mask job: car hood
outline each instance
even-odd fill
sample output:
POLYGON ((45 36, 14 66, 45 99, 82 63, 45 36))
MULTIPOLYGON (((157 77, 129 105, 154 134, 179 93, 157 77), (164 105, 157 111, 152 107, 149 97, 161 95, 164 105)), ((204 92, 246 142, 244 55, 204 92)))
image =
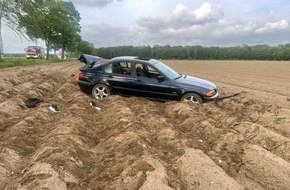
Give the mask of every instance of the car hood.
POLYGON ((212 90, 216 88, 216 85, 206 80, 200 78, 189 76, 183 75, 183 76, 175 80, 178 84, 183 85, 185 85, 187 88, 191 86, 198 87, 210 90, 212 90))

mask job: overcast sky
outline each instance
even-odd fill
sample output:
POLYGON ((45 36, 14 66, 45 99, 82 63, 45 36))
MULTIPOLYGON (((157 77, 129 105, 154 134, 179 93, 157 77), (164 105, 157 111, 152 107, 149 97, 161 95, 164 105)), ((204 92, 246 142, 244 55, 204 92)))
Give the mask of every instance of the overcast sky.
MULTIPOLYGON (((290 43, 290 16, 289 12, 290 4, 290 0, 210 0, 206 1, 198 0, 72 0, 81 16, 81 33, 83 40, 93 43, 95 47, 102 47, 128 45, 138 46, 143 45, 191 45, 214 46, 233 46, 246 44, 250 45, 263 44, 274 45, 290 43)), ((35 45, 35 43, 20 38, 7 28, 4 23, 2 31, 5 53, 18 52, 22 52, 27 45, 35 45)), ((43 45, 42 41, 37 44, 43 45)))

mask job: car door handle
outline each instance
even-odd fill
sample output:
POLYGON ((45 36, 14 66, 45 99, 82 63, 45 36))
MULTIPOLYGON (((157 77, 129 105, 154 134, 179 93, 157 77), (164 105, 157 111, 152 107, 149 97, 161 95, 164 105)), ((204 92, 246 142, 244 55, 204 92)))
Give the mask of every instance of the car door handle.
POLYGON ((116 76, 110 75, 108 75, 108 78, 113 79, 113 78, 118 79, 120 79, 121 77, 121 79, 125 77, 116 76))

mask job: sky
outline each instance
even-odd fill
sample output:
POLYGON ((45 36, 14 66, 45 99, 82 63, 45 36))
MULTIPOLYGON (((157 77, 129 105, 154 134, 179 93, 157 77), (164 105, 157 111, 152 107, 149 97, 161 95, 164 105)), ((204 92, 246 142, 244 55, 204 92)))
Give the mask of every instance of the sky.
MULTIPOLYGON (((210 0, 206 1, 198 0, 71 0, 80 14, 81 18, 81 35, 83 40, 93 43, 95 48, 128 45, 138 46, 151 45, 188 45, 219 46, 223 47, 245 45, 257 45, 261 44, 276 45, 290 43, 290 16, 289 12, 290 0, 210 0)), ((27 45, 38 45, 45 46, 42 41, 34 42, 28 41, 24 38, 18 36, 13 32, 3 22, 2 29, 2 35, 4 46, 4 53, 22 53, 27 45)))

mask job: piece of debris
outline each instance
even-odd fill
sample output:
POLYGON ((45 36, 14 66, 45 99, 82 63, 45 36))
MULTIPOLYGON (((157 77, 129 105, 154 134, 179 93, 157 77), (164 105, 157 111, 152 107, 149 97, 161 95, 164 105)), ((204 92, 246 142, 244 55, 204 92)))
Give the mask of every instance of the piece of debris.
POLYGON ((53 104, 49 106, 49 109, 53 112, 59 112, 60 111, 58 107, 56 106, 58 105, 53 104))
POLYGON ((7 177, 11 177, 14 173, 12 172, 6 171, 6 175, 7 177))
POLYGON ((97 111, 101 111, 101 108, 97 106, 97 104, 93 101, 91 101, 90 104, 90 106, 97 110, 97 111))
POLYGON ((238 96, 244 96, 242 93, 244 92, 239 92, 241 93, 236 93, 234 94, 221 97, 218 98, 218 101, 223 101, 221 100, 232 98, 238 96))
POLYGON ((28 99, 24 101, 25 105, 29 108, 34 108, 35 107, 42 102, 44 101, 38 98, 28 98, 28 99))

